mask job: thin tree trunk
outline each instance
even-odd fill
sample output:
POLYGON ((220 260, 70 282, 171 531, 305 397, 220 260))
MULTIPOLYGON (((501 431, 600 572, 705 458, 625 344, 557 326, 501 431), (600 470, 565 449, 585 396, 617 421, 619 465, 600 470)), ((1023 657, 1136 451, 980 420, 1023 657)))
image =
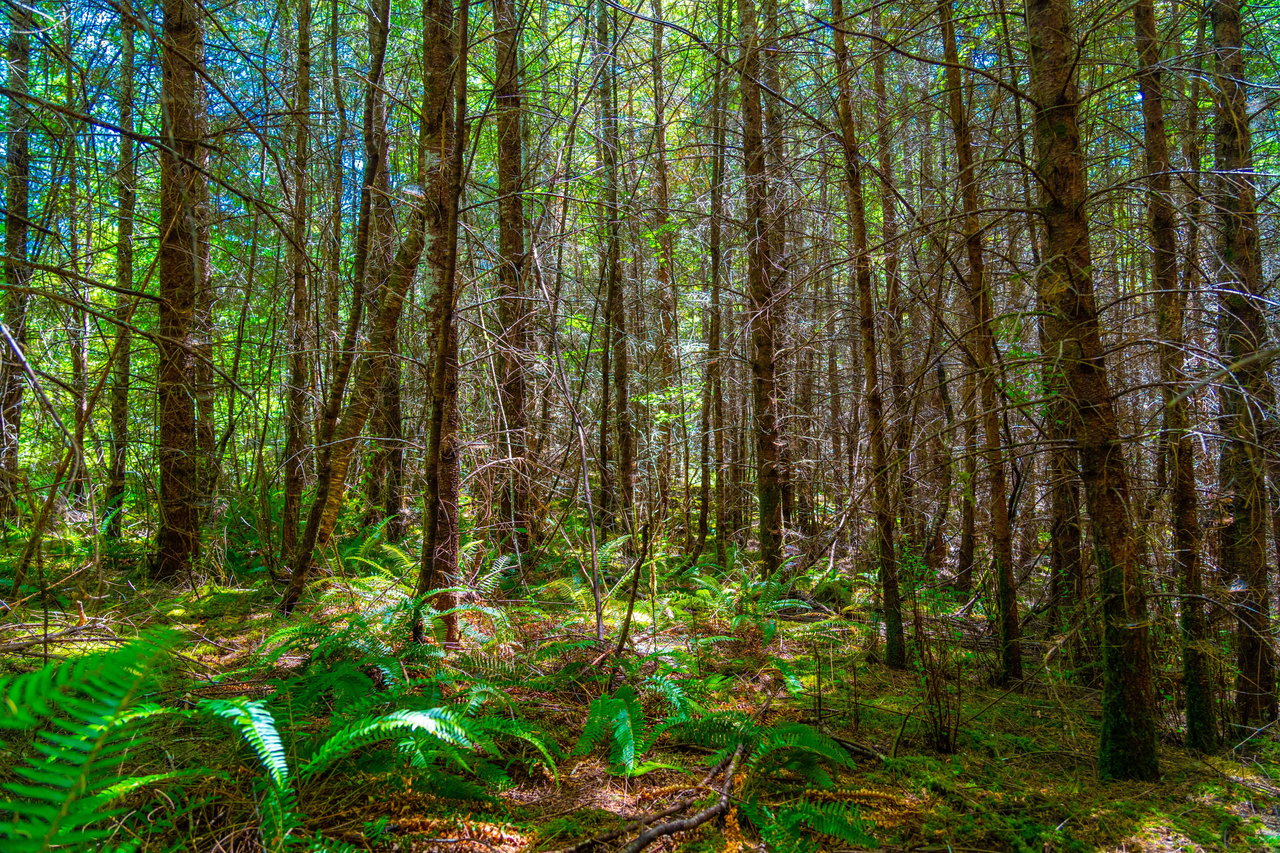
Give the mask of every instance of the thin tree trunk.
MULTIPOLYGON (((376 254, 372 248, 377 239, 378 222, 375 209, 377 188, 383 186, 382 176, 387 155, 383 93, 387 32, 389 28, 389 0, 377 0, 369 10, 370 66, 367 78, 363 121, 364 167, 353 254, 352 291, 350 311, 340 345, 334 356, 329 385, 316 438, 318 453, 317 478, 321 469, 331 468, 331 456, 336 450, 335 440, 351 374, 357 362, 359 334, 367 301, 383 298, 370 285, 370 261, 376 254)), ((335 216, 340 220, 342 205, 341 183, 335 190, 335 216)), ((332 37, 336 68, 337 11, 335 6, 332 37)), ((340 221, 335 221, 334 242, 341 244, 340 221)), ((334 167, 340 183, 342 168, 340 152, 334 167)), ((340 86, 335 82, 335 97, 340 97, 340 86)), ((370 325, 377 323, 376 318, 370 318, 370 325)))
MULTIPOLYGON (((708 245, 710 272, 711 303, 706 321, 707 347, 702 406, 699 461, 700 469, 700 494, 697 537, 689 563, 694 564, 702 554, 709 531, 713 488, 715 509, 715 535, 714 546, 716 565, 723 567, 726 562, 723 411, 722 326, 722 291, 723 263, 722 226, 724 214, 724 73, 717 63, 712 94, 712 133, 709 241, 708 245)), ((716 45, 721 45, 725 40, 723 3, 716 2, 716 45)))
MULTIPOLYGON (((7 133, 5 164, 5 241, 4 282, 11 288, 4 301, 4 321, 14 344, 24 351, 27 343, 28 289, 32 272, 26 262, 28 257, 30 165, 29 161, 30 107, 22 98, 27 94, 30 63, 30 33, 33 28, 33 8, 25 4, 15 4, 9 7, 9 36, 7 46, 8 73, 7 86, 14 92, 9 97, 6 115, 7 133)), ((18 454, 24 391, 26 381, 20 355, 0 345, 0 521, 13 520, 17 514, 16 495, 22 488, 18 454)))
POLYGON ((124 293, 133 289, 134 265, 133 231, 137 196, 137 165, 135 159, 133 134, 134 128, 135 21, 131 0, 122 0, 120 7, 121 49, 120 89, 118 102, 120 134, 117 169, 118 199, 116 258, 116 285, 123 290, 116 297, 115 318, 118 322, 116 328, 110 404, 110 463, 104 509, 107 517, 106 534, 110 539, 119 539, 122 531, 127 486, 132 342, 131 321, 136 301, 124 293))
POLYGON ((1145 164, 1148 175, 1147 213, 1152 245, 1151 270, 1156 300, 1163 407, 1162 439, 1167 449, 1174 556, 1181 592, 1180 608, 1183 637, 1183 678, 1186 718, 1186 743, 1190 748, 1210 751, 1216 748, 1218 739, 1208 658, 1202 645, 1207 638, 1199 560, 1200 531, 1197 510, 1194 450, 1186 392, 1190 386, 1184 371, 1183 300, 1179 285, 1177 265, 1177 229, 1171 187, 1171 160, 1165 123, 1162 54, 1153 0, 1137 0, 1134 7, 1135 44, 1139 62, 1138 83, 1143 102, 1145 164))
POLYGON ((521 554, 529 549, 537 522, 531 510, 529 489, 533 473, 529 465, 529 442, 524 358, 528 348, 527 313, 523 282, 526 273, 523 152, 520 62, 520 25, 515 0, 494 0, 496 63, 494 96, 497 126, 498 213, 500 260, 498 268, 499 318, 502 329, 498 393, 509 473, 501 487, 499 537, 503 547, 521 554))
POLYGON ((285 563, 291 558, 297 539, 297 529, 306 472, 304 457, 308 424, 307 401, 310 395, 310 379, 306 328, 310 318, 308 233, 308 168, 310 131, 311 19, 312 13, 311 0, 299 0, 297 24, 296 64, 293 101, 294 147, 290 187, 292 223, 289 250, 289 259, 292 288, 289 315, 289 369, 285 423, 284 467, 285 479, 282 515, 282 555, 285 563))
MULTIPOLYGON (((331 439, 318 461, 316 494, 291 565, 291 577, 280 604, 286 614, 294 609, 304 590, 318 548, 322 548, 332 534, 347 486, 347 477, 362 432, 380 392, 383 375, 395 353, 400 315, 426 245, 428 229, 444 212, 452 191, 451 157, 438 157, 438 151, 447 153, 453 140, 448 84, 454 70, 449 7, 435 0, 429 11, 424 40, 426 46, 424 91, 419 138, 419 177, 426 190, 412 198, 413 210, 404 228, 406 233, 387 271, 370 270, 371 280, 386 282, 376 292, 381 296, 366 343, 349 358, 340 357, 337 372, 342 372, 344 361, 356 376, 346 409, 326 412, 325 421, 334 420, 331 439)), ((429 303, 443 286, 439 275, 428 276, 424 297, 429 303)), ((379 76, 383 58, 378 55, 379 38, 374 38, 374 67, 379 76)), ((347 333, 358 324, 358 291, 347 333)), ((331 390, 327 405, 338 406, 342 398, 331 390)), ((366 164, 366 187, 371 186, 370 164, 366 164)), ((355 261, 360 261, 363 252, 358 248, 355 261)), ((366 126, 366 140, 372 134, 366 126)), ((375 32, 382 28, 374 21, 375 32)), ((433 242, 433 253, 440 250, 433 242)))
POLYGON ((597 89, 597 106, 601 130, 599 152, 603 183, 600 206, 604 229, 604 249, 602 253, 602 276, 605 294, 605 324, 602 343, 602 386, 600 440, 601 494, 599 506, 607 524, 612 524, 631 511, 635 476, 634 445, 629 396, 629 355, 621 264, 619 191, 618 186, 618 132, 616 22, 612 8, 602 0, 596 6, 596 50, 601 64, 597 89), (616 443, 616 467, 611 465, 610 447, 616 443))
POLYGON ((976 369, 984 437, 983 453, 987 469, 988 496, 991 516, 992 569, 996 582, 996 606, 1001 654, 998 682, 1004 685, 1022 678, 1022 662, 1006 477, 1006 464, 1000 429, 1000 403, 997 393, 997 360, 991 289, 986 277, 981 223, 979 218, 978 179, 974 164, 972 136, 965 108, 953 19, 951 0, 943 0, 940 5, 950 115, 954 137, 963 210, 963 226, 967 263, 967 286, 973 322, 971 350, 976 369))
POLYGON ((862 351, 865 378, 876 537, 875 549, 886 625, 886 664, 894 668, 906 668, 907 660, 894 544, 895 516, 892 504, 883 398, 880 384, 870 263, 862 172, 851 91, 850 62, 843 29, 846 25, 842 0, 832 0, 832 16, 835 27, 834 42, 838 81, 837 103, 846 172, 849 209, 852 225, 855 276, 859 302, 862 351))
POLYGON ((960 540, 958 544, 955 583, 957 590, 968 594, 972 589, 975 564, 978 461, 977 432, 978 409, 975 377, 970 374, 965 376, 963 384, 962 401, 964 421, 963 460, 960 496, 960 540))
MULTIPOLYGON (((681 375, 678 308, 678 291, 675 279, 675 231, 670 224, 669 173, 667 144, 666 91, 664 77, 664 27, 661 22, 653 25, 653 41, 651 65, 654 100, 654 204, 656 211, 654 229, 658 248, 655 273, 660 329, 657 343, 660 393, 662 397, 661 418, 657 468, 657 518, 665 519, 669 509, 671 491, 677 484, 672 481, 672 463, 677 425, 685 422, 681 375)), ((652 0, 654 21, 663 21, 662 0, 652 0)), ((687 483, 687 466, 682 466, 681 479, 687 483)))
POLYGON ((741 5, 742 62, 741 69, 744 169, 746 189, 748 288, 751 336, 752 389, 757 476, 758 531, 762 576, 769 577, 778 571, 782 557, 782 483, 778 420, 777 345, 777 296, 773 288, 775 272, 777 240, 772 232, 776 225, 764 135, 761 44, 753 0, 745 0, 741 5))
MULTIPOLYGON (((886 81, 886 64, 887 46, 876 44, 872 64, 872 86, 875 104, 877 156, 881 195, 881 242, 883 246, 887 324, 886 338, 892 406, 892 480, 897 483, 895 503, 900 509, 903 545, 918 549, 923 547, 914 500, 914 472, 911 467, 910 450, 912 435, 910 411, 911 405, 906 380, 906 347, 898 233, 898 205, 894 174, 893 135, 886 81)), ((875 35, 884 35, 880 6, 874 6, 872 13, 872 30, 875 35)))
MULTIPOLYGON (((370 526, 386 522, 385 531, 389 541, 398 541, 404 529, 402 484, 403 480, 403 450, 401 412, 401 366, 399 358, 399 329, 390 342, 392 347, 370 418, 372 445, 366 457, 365 486, 367 503, 366 523, 370 526)), ((369 86, 365 124, 366 158, 378 166, 369 177, 368 193, 365 301, 370 324, 376 323, 380 291, 393 264, 397 226, 392 205, 389 120, 385 82, 369 86)), ((370 22, 370 52, 385 57, 390 36, 392 7, 389 2, 384 6, 374 6, 375 15, 370 22)), ((384 57, 377 65, 385 65, 384 57)))
MULTIPOLYGON (((438 345, 433 387, 433 408, 427 449, 425 511, 422 561, 414 595, 419 596, 448 585, 456 577, 459 545, 459 491, 460 483, 457 393, 458 389, 458 333, 456 321, 459 207, 464 178, 464 157, 468 130, 466 125, 469 0, 459 2, 456 20, 456 54, 450 37, 447 1, 434 0, 433 31, 427 42, 436 45, 436 68, 453 69, 454 112, 449 116, 447 100, 441 107, 443 143, 436 150, 445 151, 436 187, 437 215, 431 223, 432 249, 429 264, 438 283, 438 345)), ((459 641, 457 613, 444 616, 445 644, 454 645, 459 641)), ((434 604, 444 612, 454 605, 453 593, 440 593, 434 604)), ((423 641, 423 625, 415 618, 414 640, 423 641)))

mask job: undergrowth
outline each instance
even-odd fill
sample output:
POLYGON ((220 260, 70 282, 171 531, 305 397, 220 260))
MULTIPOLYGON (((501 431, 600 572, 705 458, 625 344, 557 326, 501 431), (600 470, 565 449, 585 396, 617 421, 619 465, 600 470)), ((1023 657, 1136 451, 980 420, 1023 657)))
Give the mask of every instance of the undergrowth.
MULTIPOLYGON (((628 829, 624 816, 657 811, 684 796, 693 810, 715 801, 720 780, 701 788, 698 779, 728 765, 737 769, 728 812, 678 840, 683 848, 721 849, 743 843, 781 851, 870 849, 886 845, 1034 851, 1111 849, 1262 849, 1274 835, 1262 820, 1277 798, 1274 748, 1262 741, 1251 764, 1172 752, 1165 784, 1156 790, 1100 785, 1093 778, 1096 696, 1049 669, 1020 692, 993 691, 974 677, 984 666, 983 650, 967 643, 945 590, 913 597, 914 669, 895 673, 875 663, 877 623, 815 612, 814 592, 834 583, 826 565, 809 576, 758 578, 741 560, 725 572, 654 553, 622 654, 594 638, 591 589, 576 575, 539 580, 510 558, 488 555, 467 542, 467 572, 453 589, 464 642, 458 649, 408 641, 416 612, 434 626, 446 615, 411 597, 402 581, 415 564, 410 553, 375 534, 343 551, 344 579, 320 579, 311 589, 314 611, 298 619, 259 618, 274 597, 267 579, 241 578, 239 588, 210 585, 168 601, 146 592, 146 614, 178 626, 1 678, 0 836, 4 851, 390 850, 404 835, 438 839, 449 850, 549 849, 628 829)), ((616 627, 626 611, 631 562, 625 537, 607 543, 601 555, 606 624, 616 627)), ((855 584, 830 600, 854 615, 863 606, 855 584)))

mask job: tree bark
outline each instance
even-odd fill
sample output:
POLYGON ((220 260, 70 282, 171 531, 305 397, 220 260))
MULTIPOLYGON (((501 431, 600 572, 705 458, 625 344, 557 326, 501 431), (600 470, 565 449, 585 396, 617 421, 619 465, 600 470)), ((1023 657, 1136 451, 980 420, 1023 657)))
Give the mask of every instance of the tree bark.
POLYGON ((764 67, 760 57, 762 46, 754 3, 744 0, 740 8, 742 52, 741 70, 744 171, 746 187, 748 290, 750 325, 753 413, 757 474, 758 533, 762 577, 775 575, 782 562, 783 493, 782 462, 779 444, 777 361, 778 294, 774 291, 779 240, 773 232, 777 226, 772 184, 767 161, 761 76, 764 67))
POLYGON ((907 660, 895 550, 895 513, 892 503, 884 407, 879 374, 870 252, 868 242, 862 170, 851 91, 850 61, 843 28, 846 24, 842 0, 831 0, 834 28, 834 45, 838 79, 837 104, 845 165, 854 257, 854 273, 859 302, 860 326, 872 470, 871 474, 875 522, 875 549, 886 627, 886 664, 897 669, 906 668, 907 660))
MULTIPOLYGON (((456 54, 450 37, 448 0, 433 0, 428 44, 436 44, 435 67, 445 69, 453 68, 454 112, 449 116, 447 99, 441 106, 441 151, 445 153, 433 192, 437 202, 429 228, 432 245, 429 266, 437 284, 438 313, 437 354, 433 385, 432 417, 427 447, 425 511, 422 561, 415 591, 417 597, 451 584, 457 573, 459 541, 459 489, 460 485, 458 415, 458 332, 456 320, 459 205, 463 186, 467 127, 466 122, 469 1, 461 0, 456 17, 456 54)), ((456 644, 459 639, 457 615, 450 612, 443 618, 446 644, 456 644)), ((452 592, 437 595, 434 606, 444 612, 456 603, 452 592)), ((421 642, 424 638, 422 622, 414 618, 414 639, 421 642)))
POLYGON ((161 99, 162 129, 160 213, 158 363, 157 389, 159 428, 158 455, 160 514, 154 575, 164 580, 189 575, 199 552, 199 530, 206 472, 199 459, 203 443, 197 435, 197 398, 202 371, 196 366, 202 352, 198 314, 207 266, 207 209, 209 196, 204 170, 207 162, 205 100, 199 71, 203 62, 202 9, 194 0, 165 0, 161 99))
POLYGON ((137 301, 124 293, 133 289, 134 265, 133 234, 137 195, 137 168, 132 134, 134 130, 135 21, 131 0, 122 0, 120 6, 121 50, 120 88, 118 103, 120 128, 117 173, 116 285, 123 291, 116 296, 115 319, 119 322, 116 326, 110 402, 110 455, 108 481, 104 502, 107 520, 105 532, 109 539, 119 539, 122 533, 127 486, 129 431, 129 393, 131 382, 132 337, 131 322, 137 301))
POLYGON ((523 283, 526 272, 523 141, 522 136, 522 92, 519 45, 521 29, 515 0, 494 0, 496 69, 494 94, 497 128, 498 215, 500 259, 498 267, 499 317, 501 328, 498 396, 506 454, 511 463, 501 488, 499 539, 502 547, 518 554, 527 551, 534 538, 536 519, 531 509, 530 486, 533 474, 530 467, 525 360, 528 348, 527 307, 523 283))
MULTIPOLYGON (((716 565, 724 567, 727 561, 723 418, 724 414, 722 352, 722 308, 724 189, 724 109, 725 77, 721 65, 717 64, 713 83, 712 106, 712 134, 708 260, 710 271, 711 304, 706 320, 707 349, 703 391, 699 458, 700 474, 700 494, 697 536, 689 563, 694 564, 702 554, 708 535, 714 493, 715 522, 714 549, 716 565)), ((724 9, 722 1, 716 4, 716 45, 724 43, 724 9)))
POLYGON ((1036 107, 1032 128, 1036 150, 1035 167, 1041 190, 1041 214, 1045 227, 1044 259, 1037 273, 1037 287, 1044 320, 1044 339, 1051 369, 1062 374, 1061 389, 1067 433, 1078 448, 1086 501, 1091 520, 1104 622, 1103 651, 1103 714, 1098 767, 1103 778, 1155 780, 1158 776, 1155 736, 1155 707, 1146 613, 1136 539, 1131 523, 1129 489, 1115 405, 1107 374, 1093 290, 1083 149, 1079 134, 1078 111, 1079 94, 1074 70, 1079 47, 1072 24, 1070 0, 1026 0, 1026 18, 1030 41, 1031 95, 1036 107))
POLYGON ((1151 242, 1151 267, 1157 317, 1163 410, 1162 441, 1167 449, 1170 498, 1170 522, 1173 534, 1174 559, 1182 595, 1180 600, 1187 746, 1208 752, 1216 748, 1218 740, 1209 661, 1203 647, 1207 638, 1199 555, 1200 533, 1197 510, 1194 450, 1187 397, 1190 386, 1183 367, 1185 340, 1183 321, 1184 300, 1178 277, 1177 227, 1172 195, 1170 151, 1165 122, 1162 53, 1153 0, 1137 0, 1134 7, 1135 45, 1139 63, 1138 80, 1144 123, 1144 150, 1147 175, 1147 211, 1151 242))
POLYGON ((1271 650, 1269 576, 1267 545, 1265 463, 1262 443, 1274 427, 1267 404, 1274 400, 1266 372, 1271 359, 1262 355, 1268 348, 1262 300, 1264 286, 1258 240, 1257 212, 1239 0, 1213 0, 1211 5, 1215 58, 1215 168, 1217 172, 1218 264, 1218 332, 1220 355, 1231 372, 1220 384, 1222 444, 1220 462, 1220 484, 1227 521, 1221 528, 1220 567, 1227 579, 1238 580, 1245 586, 1237 605, 1238 623, 1236 721, 1242 728, 1272 721, 1277 713, 1275 674, 1271 650))
MULTIPOLYGON (((32 272, 26 262, 28 257, 30 166, 29 161, 30 107, 22 98, 27 93, 30 64, 30 34, 34 25, 32 8, 23 3, 10 6, 7 50, 8 70, 7 86, 14 92, 9 97, 6 115, 7 135, 5 166, 5 241, 4 282, 11 288, 4 301, 4 320, 14 344, 25 351, 27 340, 28 289, 32 272)), ((13 520, 17 514, 16 497, 23 487, 18 456, 24 393, 26 379, 20 357, 7 346, 0 346, 0 521, 13 520)))
POLYGON ((310 320, 309 256, 307 250, 309 234, 309 218, 308 165, 310 140, 311 0, 298 0, 296 62, 293 99, 294 149, 290 178, 291 226, 289 249, 291 287, 289 317, 289 367, 285 421, 284 470, 285 478, 282 514, 282 556, 287 563, 296 545, 299 514, 306 474, 305 453, 309 420, 307 402, 310 395, 310 381, 307 328, 310 320))
MULTIPOLYGON (((291 577, 281 601, 281 610, 287 614, 295 607, 302 594, 318 548, 324 547, 333 531, 346 487, 348 472, 362 432, 375 403, 389 360, 394 357, 401 313, 427 242, 428 227, 445 213, 452 189, 452 157, 448 155, 453 138, 448 85, 453 73, 451 17, 447 0, 429 0, 424 43, 426 47, 423 105, 420 118, 418 164, 424 190, 411 190, 413 209, 405 226, 406 234, 386 271, 369 270, 370 280, 384 283, 375 291, 380 298, 367 341, 349 360, 340 358, 338 370, 346 360, 356 377, 346 409, 325 414, 336 422, 326 451, 319 455, 316 494, 291 565, 291 577)), ((424 295, 429 302, 442 286, 440 275, 429 275, 424 295)), ((375 39, 375 69, 380 73, 382 62, 375 39)), ((347 331, 352 341, 351 327, 357 324, 357 307, 353 304, 352 322, 347 331)), ((331 389, 328 405, 337 406, 340 402, 331 389)), ((366 173, 366 187, 372 186, 372 177, 366 173)), ((359 261, 362 253, 358 248, 355 260, 359 261)), ((433 253, 440 250, 433 242, 433 253)))
POLYGON ((965 109, 951 0, 944 0, 940 5, 950 115, 956 151, 963 212, 963 229, 967 263, 967 287, 973 323, 971 350, 978 381, 991 522, 992 572, 996 581, 996 608, 1001 654, 997 683, 1006 684, 1022 678, 1022 659, 1020 642, 1016 583, 1014 579, 1012 537, 1009 514, 1005 456, 1001 435, 1000 401, 997 392, 998 367, 993 315, 993 296, 986 276, 981 222, 979 217, 978 178, 974 163, 972 135, 965 109))

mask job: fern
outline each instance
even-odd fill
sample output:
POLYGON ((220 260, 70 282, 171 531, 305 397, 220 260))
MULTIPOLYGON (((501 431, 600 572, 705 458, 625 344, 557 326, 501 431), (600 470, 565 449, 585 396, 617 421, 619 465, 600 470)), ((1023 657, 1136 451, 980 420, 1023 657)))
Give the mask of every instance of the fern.
POLYGON ((615 770, 628 771, 634 770, 637 765, 637 758, 647 750, 646 720, 634 687, 625 684, 612 694, 599 697, 591 703, 584 729, 570 754, 587 755, 599 744, 608 744, 610 758, 615 770))
POLYGON ((242 699, 206 699, 200 703, 199 710, 218 718, 228 720, 253 750, 274 785, 285 788, 289 783, 289 769, 283 745, 273 717, 262 701, 250 701, 242 699))
POLYGON ((90 655, 70 663, 54 663, 30 674, 0 678, 0 703, 11 712, 0 720, 0 727, 11 729, 42 728, 32 743, 33 754, 12 770, 21 779, 0 785, 7 795, 0 803, 0 811, 15 816, 0 823, 0 837, 7 839, 5 849, 9 853, 80 848, 103 841, 111 832, 101 824, 124 812, 110 804, 143 785, 180 775, 169 773, 131 778, 120 771, 133 737, 133 723, 164 712, 159 706, 139 704, 155 680, 173 636, 156 634, 111 652, 90 655))
POLYGON ((404 710, 378 717, 362 720, 348 726, 331 735, 299 770, 298 777, 300 782, 316 776, 338 760, 364 747, 404 734, 424 735, 447 745, 465 749, 471 746, 467 728, 461 718, 450 709, 441 707, 425 710, 404 710))
POLYGON ((501 554, 493 560, 488 572, 472 581, 471 585, 478 594, 485 598, 491 597, 498 587, 504 576, 519 565, 515 554, 501 554))
POLYGON ((875 848, 880 844, 867 831, 873 826, 863 821, 856 806, 837 802, 816 803, 803 799, 793 803, 771 807, 752 799, 740 804, 740 809, 756 828, 767 848, 782 853, 816 853, 825 847, 809 835, 814 834, 836 839, 850 845, 875 848))
POLYGON ((829 787, 834 783, 827 767, 852 767, 853 762, 848 753, 833 740, 810 726, 792 722, 782 722, 759 731, 757 743, 748 765, 761 769, 786 770, 797 774, 818 787, 829 787))

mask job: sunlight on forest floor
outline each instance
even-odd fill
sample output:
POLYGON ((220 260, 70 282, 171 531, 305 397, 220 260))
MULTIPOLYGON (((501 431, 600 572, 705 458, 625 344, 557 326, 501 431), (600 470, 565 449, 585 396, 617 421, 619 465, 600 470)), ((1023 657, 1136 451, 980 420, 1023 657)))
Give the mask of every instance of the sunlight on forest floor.
MULTIPOLYGON (((705 851, 757 849, 739 804, 831 803, 856 814, 880 848, 816 841, 820 850, 882 849, 888 851, 1223 851, 1280 849, 1280 790, 1273 742, 1260 743, 1255 754, 1205 757, 1182 750, 1170 719, 1160 745, 1164 777, 1160 783, 1099 783, 1094 770, 1099 694, 1042 667, 1017 691, 986 684, 990 651, 981 641, 981 626, 936 619, 951 632, 928 629, 926 647, 940 674, 932 680, 926 670, 892 671, 878 662, 879 630, 866 610, 857 620, 800 621, 779 610, 776 621, 731 620, 714 611, 640 612, 632 632, 633 680, 653 679, 664 655, 680 655, 687 685, 699 684, 697 708, 755 718, 761 727, 807 723, 847 746, 856 759, 831 770, 830 785, 817 787, 787 764, 742 769, 725 818, 662 840, 649 849, 705 851), (953 755, 935 750, 940 730, 955 742, 953 755)), ((478 800, 446 799, 398 767, 357 768, 323 777, 298 795, 307 830, 360 851, 549 851, 609 833, 657 811, 698 783, 715 749, 668 734, 651 745, 638 772, 629 777, 597 751, 563 753, 555 766, 530 761, 511 767, 509 781, 478 800)), ((392 598, 386 576, 319 581, 316 602, 299 621, 273 615, 274 589, 202 587, 195 595, 140 589, 123 608, 79 627, 54 613, 49 628, 82 630, 85 648, 111 645, 156 623, 176 625, 189 639, 178 660, 192 677, 184 696, 267 699, 293 676, 314 671, 319 662, 305 649, 282 646, 278 638, 319 621, 331 635, 374 615, 392 598)), ((554 690, 533 678, 508 680, 504 698, 566 751, 578 739, 593 702, 604 690, 591 671, 605 657, 589 636, 588 611, 569 594, 564 602, 504 603, 501 613, 478 604, 463 614, 465 643, 435 665, 456 668, 444 694, 461 696, 488 673, 525 671, 561 675, 554 690)), ((227 851, 257 850, 252 768, 243 750, 229 760, 226 743, 195 740, 172 748, 171 760, 192 759, 224 774, 188 784, 189 802, 216 804, 222 821, 192 813, 188 841, 227 851)), ((336 684, 301 730, 318 732, 341 711, 336 684)), ((398 637, 374 620, 366 640, 394 654, 398 637)), ((662 718, 663 698, 640 694, 650 729, 662 718)), ((427 671, 400 664, 410 680, 427 671)))

